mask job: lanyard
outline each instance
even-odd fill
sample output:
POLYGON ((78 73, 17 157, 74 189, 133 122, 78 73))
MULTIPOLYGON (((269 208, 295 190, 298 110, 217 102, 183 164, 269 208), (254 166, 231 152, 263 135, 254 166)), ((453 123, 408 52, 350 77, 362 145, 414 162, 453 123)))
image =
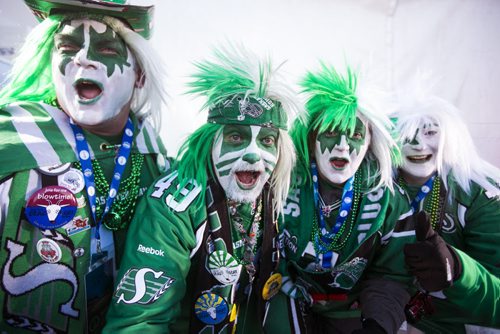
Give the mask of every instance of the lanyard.
POLYGON ((100 253, 100 227, 104 218, 111 208, 118 191, 122 176, 131 150, 133 137, 133 125, 131 119, 128 118, 122 139, 122 143, 118 152, 114 169, 113 176, 107 198, 105 203, 105 207, 100 220, 97 220, 96 213, 96 191, 94 174, 89 151, 89 147, 82 129, 71 120, 70 122, 76 141, 76 146, 78 153, 78 157, 81 164, 85 182, 86 189, 91 208, 93 219, 96 224, 95 233, 95 238, 97 242, 97 252, 100 253))
MULTIPOLYGON (((344 185, 341 204, 338 215, 337 215, 335 224, 330 231, 327 231, 324 216, 319 204, 319 196, 318 175, 316 163, 312 161, 311 165, 311 169, 313 184, 313 188, 315 208, 318 208, 319 216, 319 229, 322 241, 327 244, 333 242, 334 238, 346 221, 349 214, 352 209, 353 197, 353 187, 354 175, 346 181, 344 185)), ((319 240, 314 240, 323 255, 322 266, 324 268, 330 268, 331 266, 332 251, 324 249, 318 241, 319 240)), ((320 255, 316 254, 317 262, 320 255)))
POLYGON ((420 189, 416 196, 413 200, 411 204, 412 207, 414 212, 418 212, 420 202, 430 193, 431 193, 433 186, 433 182, 436 176, 437 175, 433 175, 430 179, 426 181, 426 182, 420 189))

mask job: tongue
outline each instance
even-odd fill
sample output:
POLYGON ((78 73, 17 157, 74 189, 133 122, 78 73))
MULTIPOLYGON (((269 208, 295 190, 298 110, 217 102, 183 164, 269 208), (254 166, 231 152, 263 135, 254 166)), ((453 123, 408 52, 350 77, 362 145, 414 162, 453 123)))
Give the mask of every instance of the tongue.
POLYGON ((330 162, 337 168, 341 168, 345 167, 345 166, 347 163, 347 161, 342 159, 335 159, 330 162))
POLYGON ((78 86, 78 94, 82 97, 86 99, 92 99, 96 97, 101 94, 101 91, 97 85, 87 84, 82 84, 78 86))
POLYGON ((251 184, 254 182, 255 178, 255 173, 253 172, 237 172, 237 176, 240 182, 244 184, 251 184))

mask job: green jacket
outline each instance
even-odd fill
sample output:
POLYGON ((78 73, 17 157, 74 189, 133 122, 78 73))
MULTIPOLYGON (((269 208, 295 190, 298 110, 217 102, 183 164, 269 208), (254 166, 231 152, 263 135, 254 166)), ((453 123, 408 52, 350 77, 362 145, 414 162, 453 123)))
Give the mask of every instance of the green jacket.
MULTIPOLYGON (((470 194, 466 194, 453 179, 449 177, 448 186, 452 193, 451 201, 446 200, 444 219, 441 225, 439 233, 446 242, 454 248, 460 259, 463 272, 459 279, 454 282, 452 287, 446 289, 439 293, 434 293, 433 302, 435 309, 434 314, 425 318, 415 326, 427 332, 438 331, 449 333, 465 333, 465 324, 475 324, 490 327, 500 328, 500 248, 498 244, 500 237, 500 191, 493 186, 487 191, 475 183, 471 184, 470 194)), ((417 194, 419 187, 405 186, 412 199, 417 194)), ((420 204, 421 211, 429 201, 431 196, 427 196, 420 204)))
MULTIPOLYGON (((337 252, 338 258, 331 271, 314 271, 315 252, 311 235, 314 216, 318 214, 314 204, 312 184, 307 183, 303 186, 293 189, 288 197, 285 208, 285 222, 281 237, 281 245, 283 252, 282 270, 284 277, 283 292, 289 296, 310 301, 312 295, 338 295, 338 300, 314 302, 310 311, 327 318, 360 318, 360 311, 363 311, 365 317, 372 317, 387 329, 393 327, 380 318, 381 314, 370 314, 370 308, 362 309, 358 308, 361 290, 361 282, 369 278, 383 278, 397 281, 406 284, 411 280, 405 269, 402 247, 407 242, 412 242, 415 236, 410 208, 405 194, 397 185, 394 194, 384 187, 370 192, 367 189, 374 185, 363 183, 361 189, 362 195, 351 232, 342 237, 346 244, 337 252)), ((362 180, 366 180, 366 173, 362 173, 362 180)), ((361 171, 368 167, 363 163, 361 171)), ((338 210, 333 213, 334 218, 337 214, 338 210)), ((402 323, 402 305, 400 315, 402 323)), ((346 224, 351 219, 349 215, 346 224)))
MULTIPOLYGON (((176 171, 156 181, 139 205, 129 230, 123 262, 118 276, 119 280, 107 318, 105 333, 127 332, 162 333, 228 333, 235 322, 237 333, 259 333, 262 323, 257 314, 257 295, 262 293, 254 282, 250 299, 247 305, 248 273, 240 264, 243 246, 242 238, 231 225, 229 235, 223 233, 229 223, 222 218, 223 212, 210 210, 212 202, 227 211, 225 196, 220 186, 212 183, 207 186, 206 199, 207 206, 195 204, 202 189, 193 182, 180 191, 176 171), (215 271, 229 269, 233 281, 225 284, 214 279, 215 271), (217 250, 227 259, 218 263, 211 256, 217 250), (226 255, 233 255, 229 261, 226 255)), ((257 246, 261 250, 273 241, 264 232, 257 246)), ((264 274, 258 271, 256 281, 264 274)), ((271 228, 276 229, 276 221, 271 228)))
MULTIPOLYGON (((95 271, 92 275, 98 275, 97 279, 106 283, 103 291, 92 291, 99 294, 86 305, 86 281, 96 278, 89 274, 91 230, 90 226, 94 224, 82 178, 73 181, 69 176, 76 171, 73 163, 77 160, 74 145, 74 139, 68 118, 61 110, 44 104, 34 103, 25 103, 0 110, 0 131, 2 140, 0 144, 0 173, 3 177, 0 186, 1 249, 0 260, 2 271, 0 290, 0 330, 7 333, 26 333, 36 329, 72 333, 92 332, 103 326, 104 315, 113 287, 112 267, 109 275, 95 271), (51 230, 42 230, 29 223, 23 213, 28 199, 34 192, 47 185, 68 185, 68 182, 75 182, 74 195, 77 200, 78 206, 75 216, 71 222, 59 228, 51 230), (43 259, 36 244, 45 237, 55 242, 61 253, 61 259, 53 264, 43 259), (45 176, 36 168, 58 165, 66 162, 71 163, 71 168, 52 177, 45 176), (93 326, 87 327, 88 322, 93 326)), ((139 195, 143 194, 152 181, 158 176, 157 157, 161 143, 148 136, 150 129, 134 121, 136 134, 132 152, 145 155, 139 182, 139 195), (146 134, 148 145, 144 139, 146 134)), ((100 150, 101 143, 117 144, 122 138, 105 138, 85 133, 93 156, 99 161, 107 180, 111 179, 114 163, 115 152, 100 150)), ((124 247, 125 231, 119 230, 113 235, 115 257, 118 262, 124 247)), ((132 168, 127 164, 123 177, 126 179, 132 168)), ((103 203, 104 194, 98 193, 98 202, 103 203)))

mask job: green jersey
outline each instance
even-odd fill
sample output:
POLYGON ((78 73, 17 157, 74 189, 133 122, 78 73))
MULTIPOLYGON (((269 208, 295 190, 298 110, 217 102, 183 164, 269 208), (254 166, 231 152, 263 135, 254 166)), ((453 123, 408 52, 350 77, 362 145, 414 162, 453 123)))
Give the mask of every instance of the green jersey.
MULTIPOLYGON (((388 327, 376 314, 371 315, 369 310, 360 305, 361 283, 368 278, 381 278, 399 281, 401 290, 405 294, 404 284, 411 280, 405 269, 402 248, 405 243, 415 239, 410 207, 405 194, 398 186, 392 194, 386 187, 369 191, 371 185, 365 182, 362 186, 357 209, 353 208, 346 220, 346 228, 338 233, 343 233, 337 242, 341 246, 333 250, 330 270, 324 270, 317 263, 324 260, 324 255, 317 252, 314 236, 314 223, 318 218, 318 211, 314 202, 313 185, 309 183, 291 190, 285 206, 285 223, 281 235, 281 247, 285 261, 280 266, 284 275, 282 291, 287 296, 304 301, 312 307, 305 312, 320 315, 325 319, 353 318, 360 319, 362 310, 365 317, 375 318, 386 330, 393 327, 399 328, 398 323, 388 327)), ((368 166, 362 165, 356 176, 366 181, 366 174, 360 172, 368 166)), ((339 209, 335 209, 330 216, 336 217, 339 209)), ((276 321, 276 328, 285 328, 276 321)), ((333 217, 329 224, 336 224, 333 217)), ((402 304, 399 316, 402 320, 402 304)), ((283 329, 283 333, 292 331, 283 329)))
MULTIPOLYGON (((471 183, 470 194, 465 193, 451 177, 448 181, 448 189, 450 189, 451 197, 445 192, 443 219, 437 227, 440 235, 447 243, 453 247, 461 261, 462 269, 462 274, 459 279, 454 282, 452 286, 439 292, 431 294, 435 312, 418 322, 415 326, 427 332, 465 333, 465 324, 472 324, 490 327, 500 327, 500 310, 499 306, 500 290, 500 248, 498 244, 500 237, 500 202, 499 197, 500 191, 492 185, 491 189, 484 189, 475 183, 471 183)), ((410 198, 414 198, 418 192, 420 187, 406 185, 410 198)), ((420 210, 427 208, 431 201, 432 196, 428 195, 420 204, 420 210)), ((442 190, 444 186, 440 180, 442 190)))
MULTIPOLYGON (((58 108, 38 103, 26 103, 10 106, 0 111, 0 134, 2 132, 0 174, 3 178, 0 188, 1 247, 0 262, 2 269, 0 296, 1 302, 0 329, 5 333, 21 333, 35 331, 75 333, 96 332, 103 326, 104 315, 113 287, 113 267, 106 267, 107 274, 99 272, 105 267, 91 268, 91 240, 95 237, 92 232, 93 220, 85 188, 83 175, 78 166, 74 136, 67 116, 58 108), (46 187, 65 188, 76 200, 76 211, 73 218, 66 224, 54 229, 39 228, 29 222, 27 204, 37 191, 46 187), (96 295, 89 295, 92 290, 86 289, 90 279, 95 280, 109 278, 110 286, 96 295)), ((138 157, 142 164, 137 183, 139 197, 159 174, 157 155, 164 155, 163 147, 149 126, 134 120, 134 140, 131 154, 138 157)), ((121 144, 121 136, 111 137, 101 137, 85 132, 93 160, 97 160, 106 180, 112 180, 116 150, 104 148, 103 144, 111 146, 121 144)), ((125 228, 111 233, 111 247, 117 263, 123 251, 125 228)), ((120 187, 115 203, 131 200, 128 213, 136 205, 129 188, 120 187)), ((96 192, 96 205, 103 207, 108 193, 96 192)), ((127 163, 123 176, 123 184, 127 184, 132 168, 131 163, 127 163)), ((121 218, 126 221, 130 214, 121 218)))
MULTIPOLYGON (((176 171, 159 179, 149 190, 139 205, 128 232, 126 248, 119 275, 119 280, 107 318, 105 333, 126 332, 169 333, 229 333, 234 330, 239 333, 258 333, 262 325, 262 305, 268 303, 261 297, 269 292, 268 279, 276 274, 278 253, 275 240, 277 233, 270 197, 265 194, 269 192, 265 187, 262 196, 262 220, 257 235, 255 272, 252 284, 243 256, 245 243, 242 236, 235 228, 223 190, 217 183, 210 181, 207 186, 205 206, 195 204, 202 188, 193 181, 180 190, 176 171)), ((241 223, 244 230, 249 230, 256 213, 243 213, 241 223)))

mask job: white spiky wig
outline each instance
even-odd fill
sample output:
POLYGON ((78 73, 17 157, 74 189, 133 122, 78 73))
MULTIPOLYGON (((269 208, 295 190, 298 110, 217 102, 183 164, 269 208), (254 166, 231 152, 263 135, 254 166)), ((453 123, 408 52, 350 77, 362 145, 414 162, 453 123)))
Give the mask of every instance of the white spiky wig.
POLYGON ((400 151, 392 133, 393 125, 388 117, 388 113, 391 109, 392 105, 387 93, 373 85, 368 79, 362 78, 358 85, 358 76, 349 67, 345 76, 340 75, 332 66, 322 63, 320 69, 315 72, 308 72, 300 84, 307 96, 306 111, 308 120, 297 119, 292 130, 292 137, 295 143, 299 160, 298 173, 303 180, 310 178, 310 153, 311 135, 338 128, 342 131, 354 132, 357 116, 367 121, 371 137, 366 159, 376 161, 377 169, 376 173, 369 176, 369 185, 376 181, 374 189, 385 186, 394 192, 392 173, 393 163, 399 163, 400 157, 400 151))
POLYGON ((498 188, 494 185, 500 183, 500 170, 480 157, 475 146, 469 131, 458 109, 448 101, 434 95, 430 92, 432 85, 417 75, 408 85, 412 86, 400 91, 396 94, 397 102, 397 111, 394 115, 400 143, 413 139, 418 128, 425 124, 435 124, 439 127, 440 137, 436 159, 437 171, 449 191, 447 182, 450 175, 466 193, 470 192, 471 181, 476 183, 487 190, 498 192, 498 188))
MULTIPOLYGON (((194 64, 199 71, 192 76, 194 80, 189 84, 192 88, 190 92, 208 99, 202 108, 211 110, 221 103, 237 95, 257 97, 264 97, 280 103, 283 111, 288 115, 289 122, 299 112, 300 107, 296 100, 297 95, 291 87, 286 82, 281 71, 281 65, 275 67, 268 56, 261 59, 243 47, 231 45, 226 47, 215 49, 213 61, 204 61, 194 64)), ((207 181, 207 163, 211 161, 212 143, 223 125, 209 122, 190 135, 179 151, 178 162, 179 179, 182 184, 194 178, 203 188, 203 195, 207 181)), ((293 144, 286 130, 280 128, 278 142, 278 161, 270 179, 271 186, 274 197, 273 209, 281 215, 283 208, 283 203, 288 193, 290 182, 290 174, 295 162, 295 153, 293 144)), ((200 197, 197 204, 202 206, 204 198, 200 197)), ((214 177, 212 169, 208 168, 213 177, 214 177)))
POLYGON ((52 81, 51 66, 50 60, 54 46, 54 36, 58 31, 62 22, 74 19, 95 19, 103 22, 114 30, 125 42, 135 57, 145 77, 143 88, 134 88, 134 95, 132 100, 131 109, 140 121, 147 118, 158 131, 161 123, 161 112, 166 96, 162 80, 164 73, 162 62, 148 41, 125 25, 121 20, 113 17, 82 13, 53 15, 48 17, 31 31, 14 61, 12 69, 8 77, 8 82, 0 94, 0 106, 19 101, 34 101, 38 102, 52 100, 56 98, 55 88, 52 81))

